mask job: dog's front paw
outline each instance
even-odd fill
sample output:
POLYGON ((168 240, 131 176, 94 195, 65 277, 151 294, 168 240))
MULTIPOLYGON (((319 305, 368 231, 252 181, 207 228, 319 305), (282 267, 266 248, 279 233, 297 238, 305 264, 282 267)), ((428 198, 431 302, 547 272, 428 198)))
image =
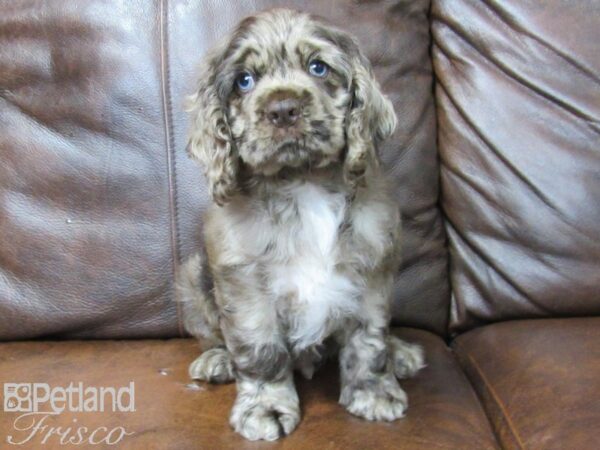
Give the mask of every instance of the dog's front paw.
POLYGON ((291 433, 296 427, 300 419, 300 414, 298 409, 286 409, 273 406, 268 407, 259 404, 250 406, 243 406, 233 409, 230 422, 235 431, 250 440, 264 440, 273 441, 291 433))
POLYGON ((358 384, 354 386, 347 386, 342 389, 342 393, 340 399, 340 403, 345 406, 350 413, 368 420, 384 421, 392 421, 402 417, 408 405, 407 397, 405 393, 399 385, 396 379, 393 375, 389 374, 372 382, 367 382, 358 384))
POLYGON ((300 420, 299 401, 294 387, 266 383, 258 388, 258 392, 253 388, 249 390, 238 384, 238 394, 230 418, 230 424, 237 432, 247 439, 252 440, 264 440, 273 441, 291 433, 296 427, 300 420))
POLYGON ((406 378, 414 376, 417 372, 426 366, 425 362, 424 351, 420 345, 408 343, 394 336, 389 336, 388 340, 389 354, 392 360, 395 375, 399 378, 406 378))
POLYGON ((207 381, 213 383, 224 383, 232 381, 234 379, 232 363, 230 354, 225 348, 217 347, 208 350, 203 353, 195 360, 190 365, 188 371, 191 378, 197 380, 207 381))

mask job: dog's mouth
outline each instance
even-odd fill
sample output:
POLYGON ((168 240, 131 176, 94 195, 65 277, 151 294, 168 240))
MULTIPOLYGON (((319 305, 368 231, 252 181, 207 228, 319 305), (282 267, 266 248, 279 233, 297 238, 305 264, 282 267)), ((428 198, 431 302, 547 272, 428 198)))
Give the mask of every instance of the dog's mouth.
POLYGON ((310 148, 302 138, 294 139, 288 137, 276 145, 272 145, 269 152, 264 152, 264 156, 261 161, 255 161, 251 165, 256 173, 268 176, 272 176, 287 168, 290 169, 309 168, 318 163, 321 159, 316 151, 310 148))
POLYGON ((270 132, 270 140, 274 150, 278 152, 292 150, 295 148, 305 147, 310 140, 310 135, 311 131, 308 127, 300 126, 298 127, 293 127, 286 129, 275 129, 270 132))
POLYGON ((294 153, 299 153, 307 151, 305 139, 300 137, 298 138, 288 138, 278 143, 275 149, 275 154, 294 153))
POLYGON ((265 148, 265 153, 270 153, 272 158, 278 158, 284 155, 290 156, 295 155, 299 156, 306 155, 314 147, 312 139, 310 127, 300 126, 284 129, 275 129, 270 132, 268 141, 262 143, 271 149, 265 148))
POLYGON ((241 156, 255 174, 270 176, 275 175, 284 169, 305 170, 311 171, 325 166, 338 159, 343 143, 334 140, 335 130, 330 129, 331 124, 326 121, 304 116, 295 126, 265 128, 264 122, 256 125, 262 128, 262 135, 250 141, 241 140, 240 144, 244 149, 241 156))

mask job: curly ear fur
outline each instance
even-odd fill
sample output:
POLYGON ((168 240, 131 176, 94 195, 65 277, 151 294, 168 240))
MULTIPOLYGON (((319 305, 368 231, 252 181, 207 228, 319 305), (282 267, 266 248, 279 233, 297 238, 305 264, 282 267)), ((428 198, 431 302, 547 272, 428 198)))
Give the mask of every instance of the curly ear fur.
POLYGON ((344 178, 350 186, 364 185, 364 174, 370 164, 378 165, 377 147, 378 143, 388 138, 393 132, 396 126, 397 120, 391 101, 382 94, 379 84, 374 77, 369 61, 360 52, 357 45, 353 41, 352 73, 353 103, 348 117, 347 128, 347 141, 348 145, 346 157, 344 164, 344 178))
POLYGON ((223 205, 237 192, 238 184, 239 159, 231 137, 229 126, 222 102, 217 93, 216 80, 219 63, 226 49, 226 45, 222 44, 208 59, 207 68, 201 73, 197 91, 187 99, 188 103, 188 111, 192 113, 193 119, 188 148, 188 152, 191 157, 201 162, 204 168, 210 194, 218 205, 223 205))

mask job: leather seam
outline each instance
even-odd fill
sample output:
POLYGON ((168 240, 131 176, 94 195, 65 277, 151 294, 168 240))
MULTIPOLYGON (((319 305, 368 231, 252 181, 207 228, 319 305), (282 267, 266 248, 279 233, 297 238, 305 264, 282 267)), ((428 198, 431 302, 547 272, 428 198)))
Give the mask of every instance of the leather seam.
POLYGON ((159 21, 160 33, 160 62, 161 90, 163 114, 163 121, 165 136, 165 148, 166 152, 167 168, 169 211, 169 222, 172 268, 172 282, 173 298, 176 304, 178 330, 180 337, 184 336, 182 327, 181 306, 176 296, 177 277, 179 264, 179 248, 177 195, 175 157, 174 148, 171 92, 170 85, 170 75, 167 30, 168 22, 168 0, 160 0, 160 17, 159 21))
MULTIPOLYGON (((526 448, 523 443, 519 435, 505 406, 490 383, 480 367, 470 353, 463 350, 464 353, 482 381, 487 391, 491 396, 493 400, 496 404, 505 420, 509 430, 522 450, 526 448)), ((463 347, 455 342, 455 348, 463 347)))

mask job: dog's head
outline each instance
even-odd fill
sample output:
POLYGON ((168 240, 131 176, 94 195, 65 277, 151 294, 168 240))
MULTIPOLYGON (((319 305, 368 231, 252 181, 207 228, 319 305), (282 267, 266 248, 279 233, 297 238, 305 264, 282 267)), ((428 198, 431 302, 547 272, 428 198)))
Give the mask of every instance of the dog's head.
POLYGON ((396 118, 391 102, 383 96, 373 76, 370 65, 351 35, 315 20, 309 15, 288 10, 273 10, 243 20, 231 35, 211 52, 206 60, 197 91, 189 98, 189 109, 194 115, 188 152, 204 164, 211 194, 220 206, 238 191, 241 168, 252 176, 275 176, 282 168, 319 168, 344 159, 344 178, 352 186, 361 180, 368 165, 377 162, 376 144, 391 134, 395 128, 396 118))

